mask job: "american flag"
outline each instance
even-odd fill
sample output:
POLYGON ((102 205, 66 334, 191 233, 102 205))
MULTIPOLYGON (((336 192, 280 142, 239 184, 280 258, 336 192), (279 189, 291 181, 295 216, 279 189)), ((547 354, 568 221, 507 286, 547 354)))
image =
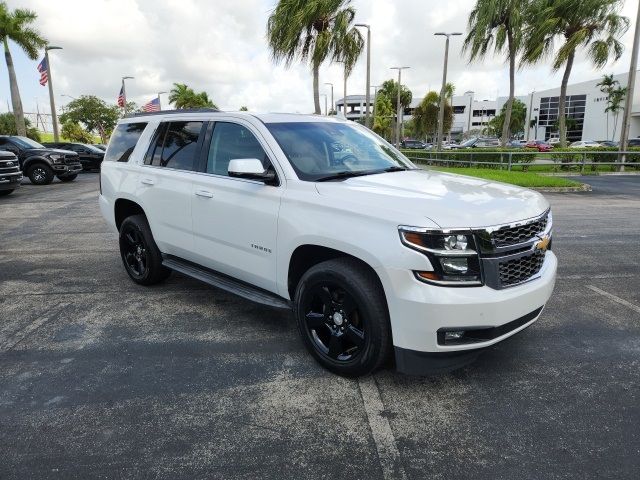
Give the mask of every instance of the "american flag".
POLYGON ((160 101, 158 97, 157 97, 146 103, 141 109, 145 112, 155 112, 160 111, 160 101))
POLYGON ((38 64, 37 69, 40 73, 40 83, 43 87, 47 84, 48 78, 48 67, 46 57, 38 64))
POLYGON ((124 84, 121 88, 120 92, 117 99, 117 105, 120 107, 124 108, 125 106, 126 101, 125 97, 124 84))

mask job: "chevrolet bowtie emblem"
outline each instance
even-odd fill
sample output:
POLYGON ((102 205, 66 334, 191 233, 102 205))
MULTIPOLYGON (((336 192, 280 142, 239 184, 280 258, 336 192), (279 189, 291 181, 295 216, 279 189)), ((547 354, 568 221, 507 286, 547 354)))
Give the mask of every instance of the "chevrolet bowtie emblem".
POLYGON ((538 250, 545 251, 547 250, 551 239, 550 238, 550 237, 546 235, 542 237, 541 237, 540 241, 537 242, 534 246, 534 248, 538 250))

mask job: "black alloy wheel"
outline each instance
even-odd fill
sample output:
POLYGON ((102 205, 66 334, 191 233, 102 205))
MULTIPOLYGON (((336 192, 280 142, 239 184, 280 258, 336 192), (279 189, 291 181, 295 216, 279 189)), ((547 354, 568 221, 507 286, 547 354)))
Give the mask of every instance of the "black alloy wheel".
POLYGON ((147 271, 149 260, 147 250, 147 246, 141 231, 134 226, 127 224, 123 229, 121 234, 120 243, 122 255, 125 267, 131 276, 135 279, 142 279, 147 271))
POLYGON ((354 360, 362 351, 365 345, 366 329, 364 319, 352 295, 345 289, 330 282, 323 282, 315 285, 305 292, 303 303, 303 309, 307 333, 318 351, 333 361, 342 362, 349 362, 354 360))
POLYGON ((120 226, 119 242, 122 261, 129 276, 134 282, 143 285, 152 285, 164 281, 172 272, 162 265, 162 255, 155 242, 147 220, 144 215, 139 214, 127 217, 120 226))

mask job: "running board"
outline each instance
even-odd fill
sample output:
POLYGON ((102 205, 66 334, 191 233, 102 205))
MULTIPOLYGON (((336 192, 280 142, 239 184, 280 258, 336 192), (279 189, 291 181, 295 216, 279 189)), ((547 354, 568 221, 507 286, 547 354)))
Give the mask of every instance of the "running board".
POLYGON ((284 309, 291 309, 291 305, 289 301, 270 292, 237 280, 227 276, 172 256, 163 256, 163 266, 208 284, 252 301, 275 308, 284 309))

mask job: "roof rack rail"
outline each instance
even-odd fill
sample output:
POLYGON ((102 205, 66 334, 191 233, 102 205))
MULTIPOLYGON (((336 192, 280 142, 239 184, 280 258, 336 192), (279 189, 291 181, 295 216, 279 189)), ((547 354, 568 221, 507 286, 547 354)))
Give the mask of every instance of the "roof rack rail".
POLYGON ((166 114, 187 113, 203 113, 220 112, 220 110, 216 108, 196 108, 192 109, 182 109, 162 110, 154 112, 138 112, 125 115, 123 118, 131 118, 143 116, 162 115, 166 114))

